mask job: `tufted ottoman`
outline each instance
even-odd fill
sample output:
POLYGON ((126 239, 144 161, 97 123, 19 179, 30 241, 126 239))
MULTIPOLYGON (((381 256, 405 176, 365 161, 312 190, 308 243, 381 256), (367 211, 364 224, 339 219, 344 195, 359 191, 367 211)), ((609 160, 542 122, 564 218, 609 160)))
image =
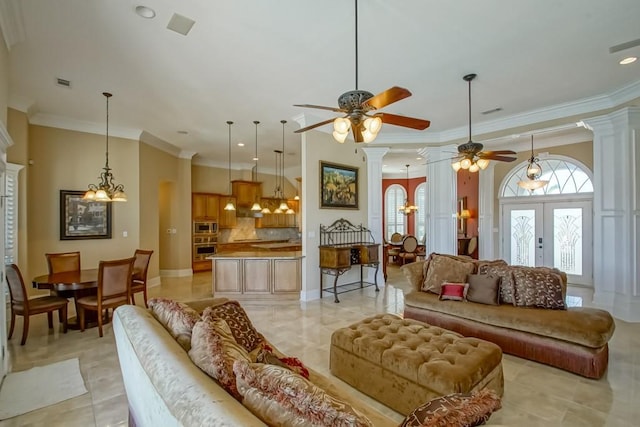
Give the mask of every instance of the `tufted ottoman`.
POLYGON ((331 336, 330 361, 331 373, 357 389, 404 415, 430 399, 451 393, 466 392, 487 388, 503 394, 502 350, 497 345, 483 340, 462 336, 454 332, 410 319, 403 319, 395 315, 382 314, 367 318, 350 326, 336 330, 331 336))

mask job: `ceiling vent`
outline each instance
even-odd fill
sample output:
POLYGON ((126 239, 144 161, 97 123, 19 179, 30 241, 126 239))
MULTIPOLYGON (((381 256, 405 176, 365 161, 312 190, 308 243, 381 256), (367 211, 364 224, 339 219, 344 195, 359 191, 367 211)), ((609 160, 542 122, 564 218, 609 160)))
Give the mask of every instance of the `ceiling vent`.
POLYGON ((68 80, 60 78, 56 78, 56 85, 64 87, 69 88, 71 87, 71 83, 70 80, 68 80))
POLYGON ((184 16, 174 13, 167 26, 167 28, 171 30, 186 36, 189 32, 195 23, 195 21, 188 18, 184 16))

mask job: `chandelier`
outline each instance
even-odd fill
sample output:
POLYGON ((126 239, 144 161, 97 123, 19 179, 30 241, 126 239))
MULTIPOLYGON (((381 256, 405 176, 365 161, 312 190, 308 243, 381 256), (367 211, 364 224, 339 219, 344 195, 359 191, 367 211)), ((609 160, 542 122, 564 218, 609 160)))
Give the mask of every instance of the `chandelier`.
MULTIPOLYGON (((228 127, 228 180, 229 184, 228 185, 228 193, 230 194, 232 193, 231 188, 231 126, 233 123, 233 121, 227 121, 228 127)), ((236 209, 231 198, 227 202, 224 208, 225 211, 235 211, 236 209)))
MULTIPOLYGON (((406 199, 405 197, 404 205, 399 207, 399 212, 400 212, 407 216, 411 215, 413 213, 418 211, 418 207, 414 205, 410 205, 408 201, 408 196, 406 199)), ((408 195, 409 183, 409 164, 407 164, 406 166, 407 170, 406 173, 407 179, 406 177, 407 185, 407 193, 408 195)))
POLYGON ((539 179, 542 174, 542 169, 538 162, 540 162, 538 158, 534 156, 533 147, 533 133, 531 136, 531 156, 525 172, 527 180, 518 181, 517 185, 522 188, 528 190, 532 192, 537 189, 541 188, 547 185, 550 182, 547 180, 541 180, 539 179))
POLYGON ((99 202, 109 202, 114 201, 123 202, 127 202, 127 196, 124 191, 124 186, 120 184, 115 185, 113 175, 109 166, 109 99, 113 94, 104 91, 103 93, 106 99, 106 158, 105 165, 102 172, 99 177, 100 181, 98 184, 89 184, 88 189, 83 196, 83 200, 99 202))

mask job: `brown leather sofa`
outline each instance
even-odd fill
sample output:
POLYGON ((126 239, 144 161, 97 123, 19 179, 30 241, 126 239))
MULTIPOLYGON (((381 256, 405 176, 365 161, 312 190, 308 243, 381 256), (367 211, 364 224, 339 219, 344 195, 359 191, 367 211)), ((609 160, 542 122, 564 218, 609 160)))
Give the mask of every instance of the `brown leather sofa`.
MULTIPOLYGON (((561 310, 515 306, 511 304, 488 305, 475 302, 442 300, 434 293, 422 290, 425 275, 429 267, 429 260, 403 266, 402 270, 412 286, 412 291, 405 296, 404 317, 414 319, 457 332, 465 336, 472 336, 492 342, 500 346, 503 352, 566 370, 590 378, 600 378, 606 370, 608 363, 608 342, 616 328, 613 318, 607 311, 593 308, 573 307, 561 310)), ((566 275, 563 275, 564 294, 566 294, 566 275)), ((474 273, 483 261, 473 261, 476 267, 474 273)))

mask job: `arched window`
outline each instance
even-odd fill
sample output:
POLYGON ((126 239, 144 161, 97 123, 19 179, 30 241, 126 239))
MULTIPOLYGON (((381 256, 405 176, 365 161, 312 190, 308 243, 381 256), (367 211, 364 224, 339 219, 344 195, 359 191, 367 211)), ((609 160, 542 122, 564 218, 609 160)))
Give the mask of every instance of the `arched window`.
POLYGON ((591 177, 591 173, 588 168, 576 161, 562 156, 549 156, 549 158, 542 159, 538 162, 542 169, 543 173, 539 179, 550 181, 547 185, 539 189, 531 191, 522 188, 517 185, 518 181, 527 180, 525 173, 527 162, 523 162, 512 170, 511 174, 507 176, 503 182, 503 187, 500 193, 501 197, 518 197, 567 194, 588 193, 593 193, 593 186, 591 177))
POLYGON ((417 186, 414 195, 414 204, 418 207, 418 211, 415 215, 415 235, 418 239, 419 243, 423 244, 426 233, 426 183, 423 182, 417 186))
POLYGON ((396 184, 392 184, 387 189, 385 193, 385 238, 389 241, 392 234, 396 232, 403 234, 406 234, 406 217, 403 213, 399 212, 399 207, 403 205, 406 198, 406 192, 403 186, 396 184))

